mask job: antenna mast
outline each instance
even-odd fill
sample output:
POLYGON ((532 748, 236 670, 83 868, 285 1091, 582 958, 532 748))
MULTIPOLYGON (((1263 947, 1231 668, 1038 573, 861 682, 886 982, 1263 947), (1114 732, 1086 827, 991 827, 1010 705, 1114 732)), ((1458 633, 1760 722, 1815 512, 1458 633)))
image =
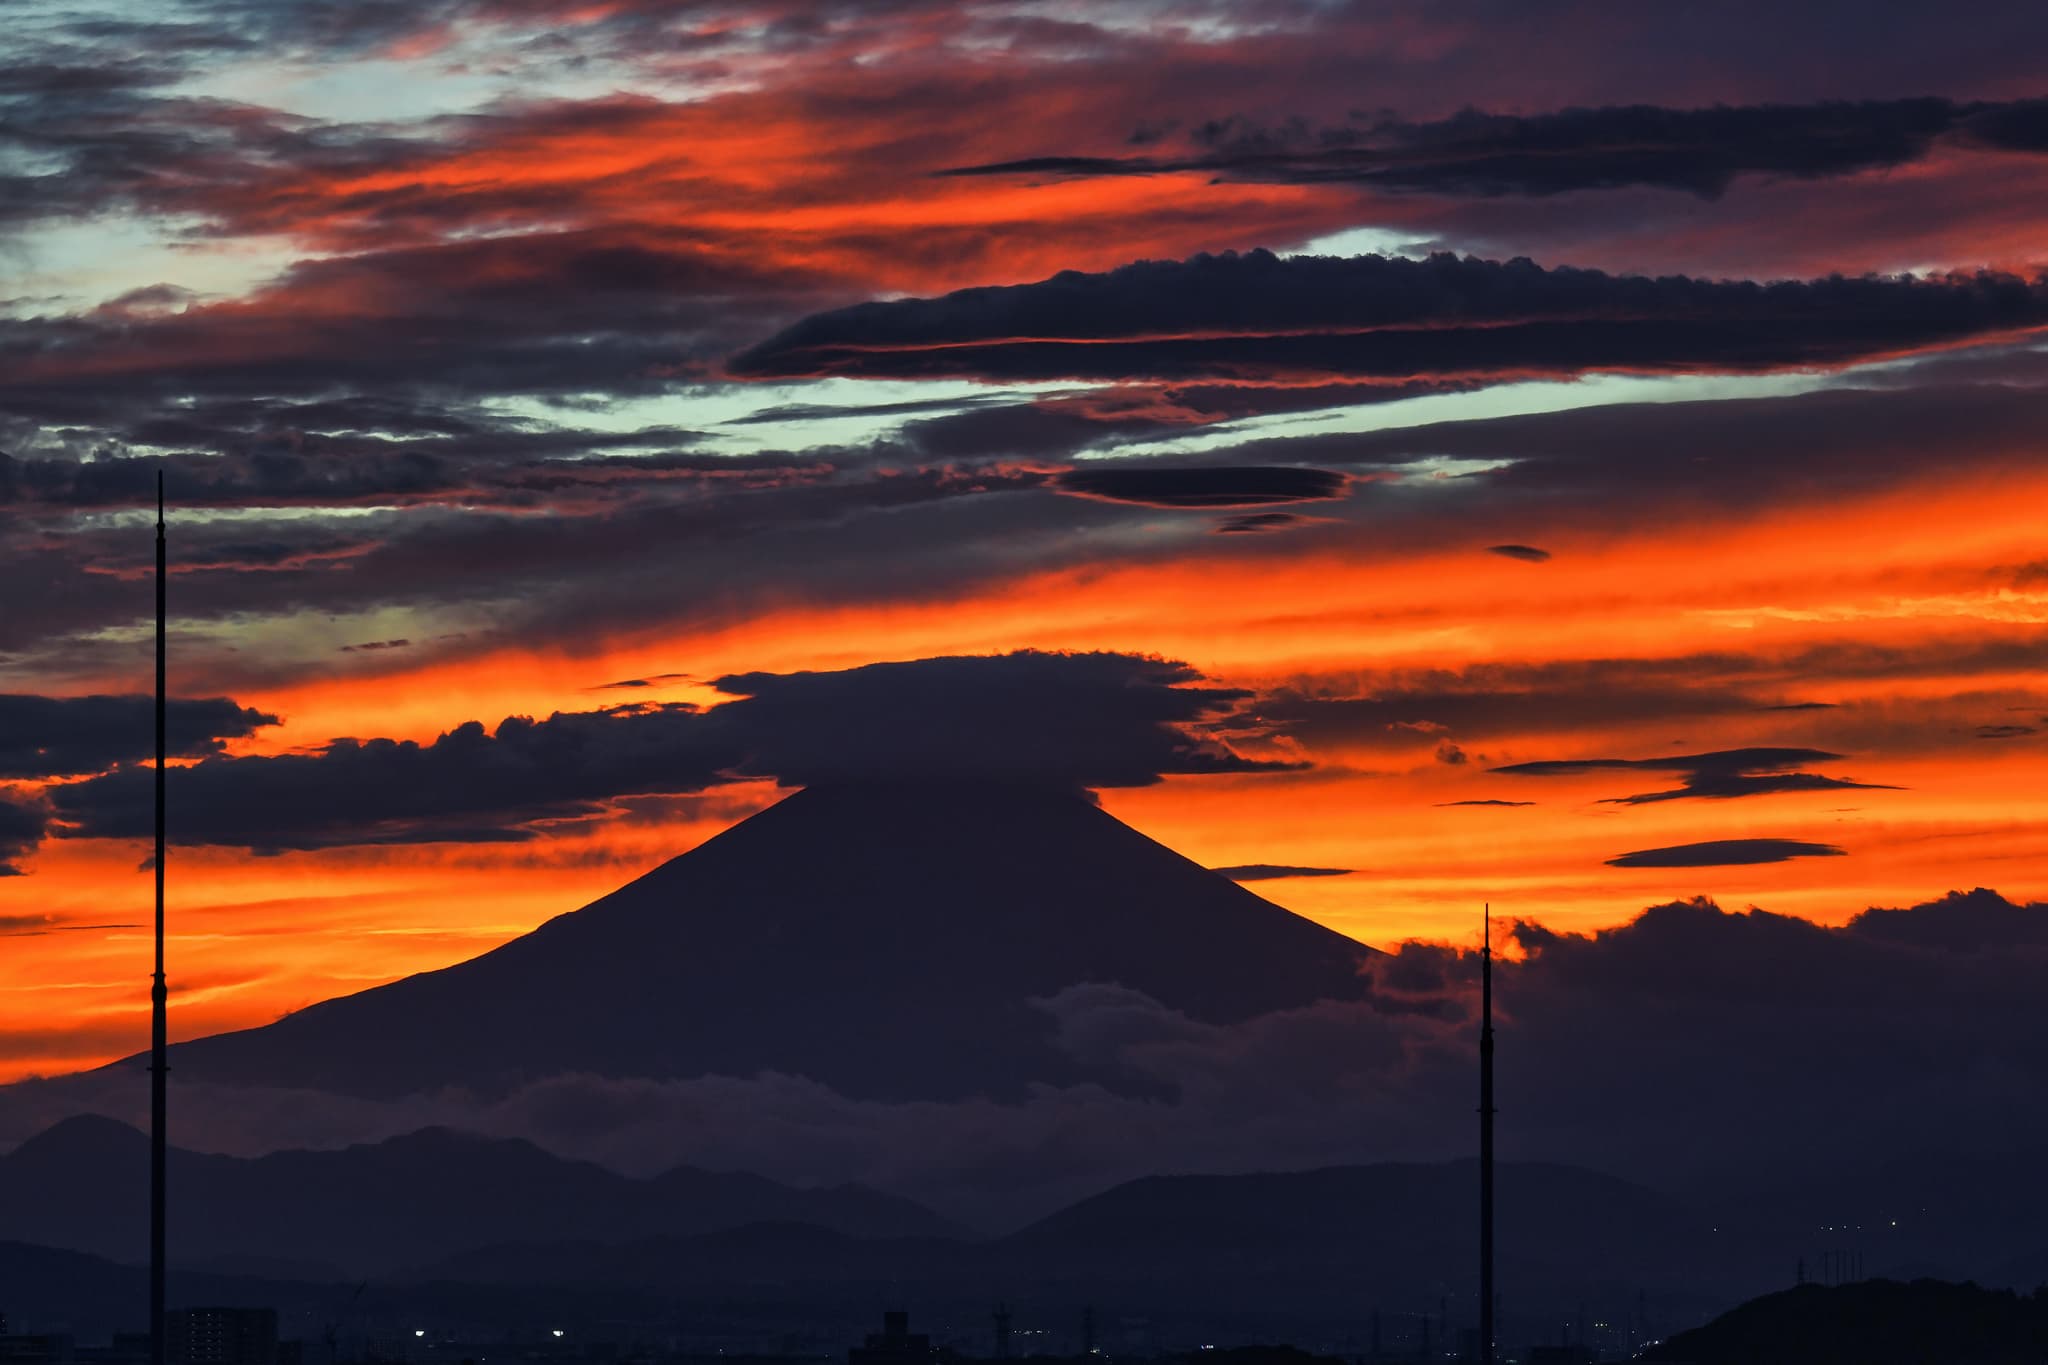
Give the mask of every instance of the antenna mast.
POLYGON ((1481 1365, 1495 1365, 1494 1208, 1494 1040, 1492 1009, 1492 965, 1490 935, 1490 902, 1483 911, 1482 986, 1482 1025, 1479 1042, 1480 1068, 1480 1283, 1479 1344, 1481 1365))
POLYGON ((165 1309, 166 1241, 166 1155, 167 991, 164 967, 165 915, 166 600, 166 555, 163 472, 158 470, 158 513, 156 535, 155 843, 155 958, 151 992, 152 1016, 151 1113, 150 1365, 166 1365, 167 1349, 165 1309))

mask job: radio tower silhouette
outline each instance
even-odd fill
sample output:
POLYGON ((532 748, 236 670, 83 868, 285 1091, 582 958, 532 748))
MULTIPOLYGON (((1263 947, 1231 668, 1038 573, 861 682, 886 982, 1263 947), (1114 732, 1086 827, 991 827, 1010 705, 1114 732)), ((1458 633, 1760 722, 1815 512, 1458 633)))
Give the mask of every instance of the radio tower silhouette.
POLYGON ((1480 1070, 1480 1157, 1480 1227, 1479 1346, 1481 1365, 1495 1365, 1494 1214, 1494 1048, 1490 930, 1490 902, 1483 911, 1482 984, 1482 1023, 1479 1042, 1480 1070))
POLYGON ((166 1240, 166 1155, 167 991, 164 967, 165 933, 166 558, 163 474, 159 469, 156 538, 155 836, 155 959, 152 986, 151 1138, 150 1365, 166 1365, 167 1349, 165 1309, 166 1240))

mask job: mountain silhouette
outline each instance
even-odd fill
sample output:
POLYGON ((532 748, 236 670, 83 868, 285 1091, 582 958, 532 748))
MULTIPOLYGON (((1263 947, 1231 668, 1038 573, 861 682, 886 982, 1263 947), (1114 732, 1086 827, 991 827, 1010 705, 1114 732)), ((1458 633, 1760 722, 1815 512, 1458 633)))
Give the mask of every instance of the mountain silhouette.
MULTIPOLYGON (((405 1281, 538 1286, 656 1286, 688 1282, 702 1292, 775 1284, 791 1300, 831 1301, 874 1286, 915 1285, 924 1300, 979 1308, 992 1288, 1047 1303, 1112 1302, 1131 1313, 1273 1315, 1276 1324, 1347 1320, 1353 1329, 1375 1303, 1396 1311, 1470 1292, 1477 1193, 1474 1163, 1388 1163, 1283 1173, 1149 1177, 1121 1184, 1000 1238, 952 1242, 916 1237, 856 1240, 817 1227, 755 1226, 690 1237, 657 1237, 616 1244, 519 1240, 465 1252, 400 1276, 405 1281)), ((1499 1167, 1501 1261, 1520 1331, 1587 1301, 1623 1308, 1646 1292, 1663 1322, 1697 1321, 1781 1280, 1783 1245, 1725 1238, 1687 1202, 1597 1172, 1551 1163, 1507 1162, 1499 1167)))
MULTIPOLYGON (((1391 1296, 1424 1294, 1436 1282, 1464 1285, 1473 1265, 1473 1231, 1478 1219, 1476 1162, 1459 1160, 1428 1163, 1380 1163, 1279 1173, 1155 1176, 1126 1182, 1040 1220, 1005 1239, 1011 1256, 1109 1286, 1168 1278, 1211 1294, 1255 1292, 1270 1302, 1336 1300, 1364 1285, 1391 1296)), ((1497 1169, 1500 1264, 1522 1295, 1564 1297, 1650 1282, 1709 1295, 1751 1285, 1748 1249, 1716 1244, 1701 1213, 1683 1201, 1612 1176, 1554 1162, 1502 1162, 1497 1169), (1643 1263, 1647 1252, 1661 1262, 1653 1273, 1643 1263)))
POLYGON ((584 908, 465 962, 309 1007, 264 1027, 183 1043, 172 1050, 179 1080, 303 1087, 381 1098, 451 1086, 489 1094, 553 1074, 670 1078, 774 1072, 810 1077, 854 1098, 890 1100, 1020 1096, 1031 1084, 1104 1079, 1056 1046, 1054 1019, 1035 1002, 1081 982, 1120 983, 1200 1020, 1221 1023, 1361 991, 1357 964, 1372 950, 1273 904, 1118 822, 1079 791, 988 785, 878 784, 806 788, 584 908))
MULTIPOLYGON (((796 1189, 759 1176, 681 1168, 649 1180, 634 1180, 589 1163, 564 1160, 521 1140, 489 1139, 435 1127, 377 1143, 329 1151, 284 1151, 253 1159, 172 1150, 167 1180, 176 1205, 170 1254, 181 1266, 333 1278, 377 1272, 516 1236, 617 1240, 660 1234, 697 1234, 767 1221, 810 1224, 851 1236, 948 1235, 956 1229, 914 1202, 858 1187, 796 1189)), ((146 1244, 147 1137, 124 1124, 95 1115, 64 1120, 0 1159, 0 1237, 126 1259, 146 1244)))

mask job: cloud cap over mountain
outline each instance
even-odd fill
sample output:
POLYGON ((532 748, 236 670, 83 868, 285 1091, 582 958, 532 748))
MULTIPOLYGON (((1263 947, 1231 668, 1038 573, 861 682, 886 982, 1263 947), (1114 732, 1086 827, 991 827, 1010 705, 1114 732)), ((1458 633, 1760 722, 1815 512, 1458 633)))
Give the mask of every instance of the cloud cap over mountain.
MULTIPOLYGON (((493 730, 471 720, 429 742, 339 738, 310 753, 216 757, 168 773, 172 840, 274 851, 365 844, 526 841, 551 823, 601 817, 622 796, 699 792, 757 776, 787 784, 975 780, 1074 788, 1144 786, 1171 774, 1277 772, 1302 765, 1291 758, 1249 756, 1234 746, 1258 731, 1237 716, 1250 692, 1209 685, 1186 663, 1132 654, 1019 652, 1003 655, 941 657, 814 672, 733 674, 714 684, 734 699, 708 708, 671 703, 505 719, 493 730)), ((152 828, 153 775, 130 767, 49 789, 71 837, 141 838, 152 828)))
POLYGON ((1056 654, 1027 651, 1003 656, 963 656, 869 665, 836 672, 731 675, 717 680, 718 689, 743 696, 711 713, 746 734, 752 755, 746 768, 790 785, 883 778, 929 780, 992 778, 1088 787, 1148 786, 1167 773, 1218 773, 1281 770, 1297 764, 1243 757, 1214 734, 1199 732, 1236 710, 1251 694, 1241 689, 1199 686, 1201 675, 1185 663, 1116 653, 1056 654))

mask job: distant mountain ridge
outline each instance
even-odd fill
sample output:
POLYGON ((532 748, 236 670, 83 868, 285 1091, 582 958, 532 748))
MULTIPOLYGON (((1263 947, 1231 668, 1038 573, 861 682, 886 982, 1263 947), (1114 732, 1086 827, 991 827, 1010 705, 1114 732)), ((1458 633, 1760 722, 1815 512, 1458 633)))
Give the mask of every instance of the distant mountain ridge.
POLYGON ((1357 968, 1372 949, 1283 909, 1118 822, 1079 791, 973 784, 885 785, 806 788, 586 907, 469 961, 308 1007, 270 1025, 176 1045, 172 1063, 181 1079, 390 1097, 451 1087, 488 1094, 554 1074, 670 1078, 774 1072, 811 1078, 855 1099, 901 1100, 1023 1096, 1034 1084, 1117 1083, 1059 1048, 1054 1020, 1032 1002, 1086 982, 1120 982, 1198 1020, 1221 1023, 1363 992, 1357 968))
MULTIPOLYGON (((1109 1301, 1131 1310, 1265 1312, 1357 1321, 1377 1303, 1395 1311, 1469 1291, 1477 1218, 1476 1167, 1469 1162, 1393 1163, 1282 1173, 1146 1177, 1113 1187, 1004 1237, 964 1244, 904 1237, 858 1242, 815 1228, 757 1226, 701 1236, 652 1238, 619 1245, 519 1241, 472 1251, 407 1272, 406 1280, 535 1285, 781 1284, 789 1294, 827 1296, 859 1286, 913 1284, 920 1294, 968 1301, 991 1290, 1074 1302, 1109 1301)), ((1716 1239, 1706 1218, 1683 1202, 1619 1179, 1563 1165, 1510 1162, 1499 1168, 1501 1266, 1525 1313, 1533 1303, 1569 1304, 1590 1293, 1623 1304, 1647 1288, 1669 1314, 1703 1315, 1774 1284, 1776 1248, 1716 1239)))
MULTIPOLYGON (((527 1302, 554 1313, 678 1314, 678 1322, 731 1311, 771 1325, 798 1311, 821 1320, 863 1323, 878 1301, 912 1297, 922 1313, 981 1323, 991 1294, 1044 1314, 1102 1302, 1204 1340, 1247 1341, 1303 1331, 1353 1338, 1374 1310, 1384 1310, 1389 1334, 1411 1340, 1419 1313, 1470 1316, 1477 1177, 1472 1161, 1379 1164, 1280 1173, 1146 1177, 1113 1187, 1003 1237, 967 1239, 914 1206, 855 1191, 853 1224, 833 1228, 814 1205, 793 1216, 753 1202, 718 1213, 745 1220, 712 1227, 663 1213, 656 1181, 631 1181, 527 1147, 430 1130, 388 1142, 329 1153, 285 1153, 251 1162, 178 1153, 172 1172, 174 1260, 185 1295, 255 1295, 314 1314, 296 1330, 310 1331, 352 1301, 363 1278, 373 1286, 360 1311, 385 1322, 462 1303, 513 1321, 527 1302), (250 1197, 279 1200, 252 1221, 217 1217, 250 1197), (425 1189, 402 1173, 451 1167, 447 1189, 425 1189), (617 1218, 619 1189, 647 1201, 648 1218, 617 1218), (903 1217, 893 1223, 866 1216, 878 1203, 903 1217)), ((1642 1325, 1644 1336, 1664 1335, 1785 1284, 1810 1239, 1798 1218, 1740 1229, 1686 1201, 1579 1167, 1509 1161, 1499 1167, 1500 1266, 1509 1341, 1545 1340, 1582 1307, 1642 1325)), ((40 1235, 113 1239, 114 1259, 135 1261, 141 1240, 141 1135, 105 1120, 72 1120, 0 1162, 0 1277, 14 1264, 45 1305, 71 1303, 97 1316, 135 1310, 141 1271, 55 1250, 32 1255, 14 1239, 40 1235), (92 1162, 110 1174, 103 1190, 81 1186, 78 1172, 92 1162), (38 1187, 70 1167, 67 1187, 38 1187)), ((837 1201, 849 1192, 778 1190, 784 1199, 837 1201)), ((696 1171, 684 1183, 722 1179, 696 1171)))
MULTIPOLYGON (((251 1159, 172 1150, 168 1174, 173 1260, 182 1266, 287 1271, 301 1278, 331 1269, 333 1278, 381 1272, 513 1237, 588 1238, 611 1242, 654 1235, 690 1235, 770 1221, 810 1224, 854 1237, 958 1234, 954 1226, 911 1201, 856 1186, 801 1190, 757 1175, 679 1168, 648 1180, 631 1179, 592 1164, 558 1158, 527 1142, 428 1129, 385 1141, 329 1151, 285 1151, 251 1159)), ((146 1254, 147 1137, 113 1119, 83 1116, 61 1122, 0 1159, 0 1237, 133 1261, 146 1254)))

